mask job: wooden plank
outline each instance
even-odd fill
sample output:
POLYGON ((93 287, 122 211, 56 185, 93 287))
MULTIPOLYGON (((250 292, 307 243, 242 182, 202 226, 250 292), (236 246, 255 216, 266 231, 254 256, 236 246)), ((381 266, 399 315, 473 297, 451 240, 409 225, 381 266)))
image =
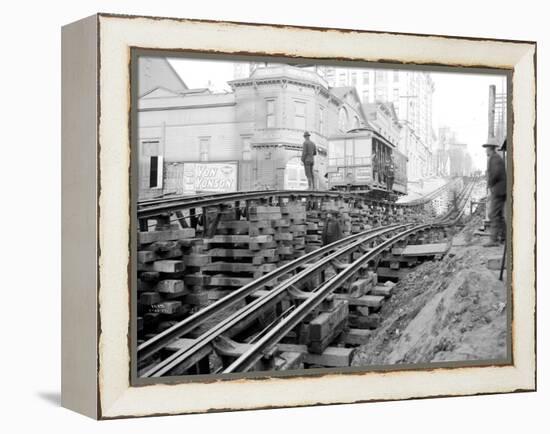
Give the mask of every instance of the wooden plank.
POLYGON ((249 215, 249 220, 252 222, 261 221, 278 220, 282 218, 282 214, 280 213, 260 213, 256 214, 253 214, 249 215))
POLYGON ((185 270, 185 266, 182 261, 174 260, 159 260, 152 263, 151 270, 164 273, 176 273, 181 272, 185 270))
POLYGON ((209 284, 211 279, 211 276, 204 275, 199 273, 195 273, 193 274, 188 274, 183 277, 184 283, 187 286, 201 286, 209 284))
POLYGON ((153 231, 139 232, 138 237, 138 242, 142 244, 148 244, 160 241, 170 241, 182 239, 187 238, 191 238, 195 237, 195 230, 192 228, 186 228, 184 229, 174 229, 163 231, 153 231))
POLYGON ((169 279, 165 279, 167 280, 162 280, 157 283, 155 287, 155 290, 160 293, 169 294, 181 294, 185 292, 185 289, 183 280, 169 279))
POLYGON ((211 263, 211 258, 209 254, 191 253, 193 254, 183 256, 183 261, 186 266, 201 267, 210 263, 211 263))
POLYGON ((238 277, 240 278, 233 277, 215 276, 210 277, 208 285, 211 286, 229 286, 240 287, 245 285, 253 281, 253 278, 246 278, 238 277))
POLYGON ((267 243, 273 240, 272 235, 260 235, 256 236, 242 235, 216 235, 213 237, 208 239, 204 239, 204 242, 208 244, 213 244, 236 243, 267 243))
POLYGON ((140 294, 139 302, 142 304, 147 305, 152 305, 161 302, 161 297, 159 293, 155 292, 144 292, 140 294))
POLYGON ((283 352, 277 355, 277 360, 275 366, 276 370, 284 371, 298 369, 303 369, 304 354, 299 352, 283 352))
POLYGON ((368 339, 372 331, 367 329, 360 329, 350 328, 344 335, 343 339, 346 344, 353 345, 361 345, 365 343, 368 339))
POLYGON ((140 273, 140 279, 146 282, 152 282, 157 281, 160 277, 160 273, 152 271, 148 271, 140 273))
MULTIPOLYGON (((289 220, 285 218, 280 218, 282 219, 272 220, 270 222, 271 226, 278 229, 283 228, 287 228, 291 226, 290 220, 289 220)), ((251 224, 253 224, 252 221, 251 224)))
POLYGON ((258 265, 246 263, 234 263, 216 262, 211 263, 202 267, 202 271, 227 272, 248 272, 252 273, 257 272, 269 272, 275 270, 276 266, 275 264, 266 264, 258 265))
POLYGON ((450 243, 434 243, 432 244, 427 244, 409 245, 404 248, 402 252, 402 256, 431 256, 444 254, 448 251, 450 247, 450 243))
POLYGON ((293 239, 293 234, 291 233, 276 233, 274 236, 274 240, 277 241, 292 241, 293 239))
POLYGON ((372 314, 367 316, 352 314, 348 316, 349 325, 353 328, 366 329, 374 329, 378 327, 381 322, 381 317, 377 314, 372 314))
POLYGON ((173 300, 171 301, 164 301, 160 303, 156 303, 151 306, 151 311, 160 313, 165 314, 174 314, 179 312, 182 308, 182 302, 173 300))
POLYGON ((250 236, 269 235, 274 235, 275 233, 275 229, 271 227, 267 228, 250 228, 249 233, 250 236))
POLYGON ((304 354, 304 363, 312 364, 329 367, 341 367, 350 366, 353 354, 355 350, 350 348, 329 347, 321 354, 311 354, 307 351, 307 347, 304 345, 288 344, 277 344, 278 349, 283 352, 300 352, 304 354))
POLYGON ((187 304, 195 306, 203 306, 207 305, 209 300, 208 293, 205 291, 202 291, 198 292, 193 292, 186 295, 185 296, 183 301, 187 304))
POLYGON ((335 340, 337 336, 341 334, 345 327, 347 323, 346 321, 343 321, 338 324, 331 330, 330 334, 325 337, 321 340, 317 341, 310 341, 308 345, 308 349, 310 353, 317 354, 322 354, 327 347, 335 340))
POLYGON ((232 258, 249 257, 251 258, 256 257, 273 257, 277 254, 275 249, 263 249, 260 251, 254 251, 250 249, 231 249, 216 248, 209 250, 206 254, 211 257, 228 257, 232 258))
POLYGON ((384 300, 383 296, 370 295, 366 295, 359 298, 360 299, 362 304, 359 305, 364 306, 376 308, 382 307, 381 306, 384 300))
POLYGON ((347 301, 341 300, 336 303, 334 309, 330 312, 324 312, 320 314, 313 320, 309 324, 309 336, 310 340, 320 341, 331 335, 333 331, 341 322, 346 320, 349 311, 347 301))
POLYGON ((152 251, 142 250, 144 251, 138 251, 137 254, 137 258, 138 264, 154 262, 157 258, 157 255, 152 251))
POLYGON ((378 285, 371 290, 370 294, 372 295, 379 296, 388 297, 392 294, 394 286, 378 285))

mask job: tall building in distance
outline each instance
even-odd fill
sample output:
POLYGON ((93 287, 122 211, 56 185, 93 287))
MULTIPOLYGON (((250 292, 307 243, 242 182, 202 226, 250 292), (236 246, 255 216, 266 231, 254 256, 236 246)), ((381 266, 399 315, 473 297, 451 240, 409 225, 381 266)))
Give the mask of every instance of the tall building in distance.
POLYGON ((355 87, 359 96, 364 104, 379 103, 392 104, 396 115, 402 125, 399 149, 403 150, 408 157, 408 175, 410 180, 414 181, 434 174, 435 165, 433 159, 434 145, 436 141, 432 125, 432 106, 433 94, 435 89, 433 81, 429 73, 422 71, 375 69, 345 68, 324 66, 324 76, 331 87, 351 86, 355 87))

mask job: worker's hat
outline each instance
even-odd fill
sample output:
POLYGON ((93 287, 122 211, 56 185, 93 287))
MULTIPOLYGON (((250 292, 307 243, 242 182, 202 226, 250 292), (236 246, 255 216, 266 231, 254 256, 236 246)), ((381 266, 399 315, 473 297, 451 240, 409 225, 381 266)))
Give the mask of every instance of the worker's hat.
POLYGON ((486 143, 482 145, 482 147, 487 148, 495 148, 500 147, 496 144, 492 143, 486 143))
POLYGON ((305 137, 310 137, 310 133, 307 131, 305 131, 303 135, 305 137))

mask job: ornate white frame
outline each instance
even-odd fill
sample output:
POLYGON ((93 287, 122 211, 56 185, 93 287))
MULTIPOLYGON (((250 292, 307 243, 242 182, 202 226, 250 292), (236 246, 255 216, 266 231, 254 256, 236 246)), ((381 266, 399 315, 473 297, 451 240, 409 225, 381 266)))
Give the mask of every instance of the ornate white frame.
POLYGON ((510 41, 328 29, 99 14, 63 27, 63 333, 63 375, 62 402, 64 406, 98 419, 138 416, 337 403, 527 391, 536 389, 535 314, 535 269, 536 215, 535 211, 536 46, 534 42, 510 41), (512 184, 513 206, 512 280, 513 296, 513 363, 505 366, 442 368, 426 370, 395 370, 384 372, 344 373, 286 378, 220 380, 204 382, 131 386, 128 327, 130 319, 129 262, 130 192, 129 91, 131 47, 239 54, 246 53, 324 59, 340 59, 409 64, 511 69, 513 73, 513 155, 514 179, 522 180, 512 184))

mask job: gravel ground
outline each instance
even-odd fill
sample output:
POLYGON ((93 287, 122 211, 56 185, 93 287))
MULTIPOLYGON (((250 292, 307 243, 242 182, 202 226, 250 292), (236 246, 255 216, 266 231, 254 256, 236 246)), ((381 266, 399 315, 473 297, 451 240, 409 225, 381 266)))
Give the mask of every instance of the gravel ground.
POLYGON ((481 245, 486 240, 472 234, 481 223, 479 216, 474 218, 455 239, 460 241, 443 260, 423 263, 396 285, 394 295, 385 303, 380 312, 384 319, 380 327, 372 332, 367 343, 357 349, 353 362, 354 366, 409 363, 423 363, 447 361, 488 360, 505 359, 507 352, 507 294, 505 282, 498 281, 498 272, 487 268, 488 258, 502 255, 503 247, 486 248, 481 245))

